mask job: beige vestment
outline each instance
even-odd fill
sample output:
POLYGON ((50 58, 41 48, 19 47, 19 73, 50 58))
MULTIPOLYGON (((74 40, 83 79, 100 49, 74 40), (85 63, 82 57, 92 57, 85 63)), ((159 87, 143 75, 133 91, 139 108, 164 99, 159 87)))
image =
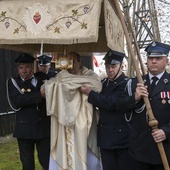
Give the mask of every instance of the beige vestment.
POLYGON ((45 86, 47 106, 47 114, 51 116, 51 155, 56 162, 57 162, 58 168, 57 170, 71 170, 69 169, 78 170, 87 170, 87 147, 99 158, 99 154, 96 141, 97 137, 96 136, 96 115, 93 115, 93 106, 87 102, 87 96, 82 94, 78 89, 81 85, 83 83, 87 84, 91 86, 93 90, 100 92, 102 87, 100 79, 93 71, 83 67, 81 71, 80 75, 75 75, 68 73, 68 71, 64 70, 58 73, 56 77, 45 81, 45 86))

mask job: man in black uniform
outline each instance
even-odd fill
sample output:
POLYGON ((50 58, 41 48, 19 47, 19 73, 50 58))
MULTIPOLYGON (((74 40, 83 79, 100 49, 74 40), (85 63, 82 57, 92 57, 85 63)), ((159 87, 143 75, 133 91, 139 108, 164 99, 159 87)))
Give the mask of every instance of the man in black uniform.
POLYGON ((51 63, 52 57, 51 57, 47 55, 42 55, 37 58, 38 60, 38 65, 39 71, 34 74, 39 77, 43 80, 48 80, 53 77, 55 77, 56 73, 55 71, 50 70, 51 66, 51 63))
POLYGON ((17 138, 20 154, 20 159, 23 166, 23 170, 35 170, 34 153, 35 145, 38 153, 38 159, 44 170, 48 170, 49 164, 50 142, 50 118, 46 114, 46 104, 45 100, 42 96, 40 89, 41 85, 43 84, 42 80, 34 76, 33 71, 33 67, 34 57, 24 53, 22 53, 15 61, 18 65, 18 72, 19 76, 17 77, 10 78, 8 82, 8 91, 10 102, 10 104, 16 112, 16 123, 14 132, 13 136, 17 138))
POLYGON ((134 125, 130 139, 130 154, 133 159, 132 166, 132 170, 164 170, 161 159, 160 154, 158 150, 157 143, 162 142, 163 144, 168 161, 170 164, 170 101, 170 75, 166 71, 166 67, 168 63, 168 54, 170 50, 170 46, 159 42, 154 42, 150 44, 145 50, 147 53, 147 60, 148 74, 144 75, 143 78, 144 85, 138 82, 136 78, 131 79, 128 83, 127 90, 127 94, 123 94, 118 98, 117 103, 117 107, 120 112, 132 111, 132 118, 134 125), (149 123, 149 119, 144 102, 142 97, 148 97, 150 101, 151 106, 154 116, 158 121, 158 130, 153 132, 148 124, 149 123))
POLYGON ((117 110, 115 104, 118 94, 124 90, 128 79, 122 71, 123 67, 122 65, 123 59, 126 54, 118 52, 117 51, 109 50, 105 57, 104 56, 106 71, 108 77, 102 81, 103 85, 102 90, 100 93, 93 91, 89 86, 83 85, 80 90, 83 93, 88 95, 88 102, 99 108, 99 112, 98 133, 98 145, 100 148, 102 160, 103 170, 131 170, 129 163, 130 156, 128 154, 128 139, 129 133, 131 129, 130 124, 126 119, 124 114, 120 114, 117 110))

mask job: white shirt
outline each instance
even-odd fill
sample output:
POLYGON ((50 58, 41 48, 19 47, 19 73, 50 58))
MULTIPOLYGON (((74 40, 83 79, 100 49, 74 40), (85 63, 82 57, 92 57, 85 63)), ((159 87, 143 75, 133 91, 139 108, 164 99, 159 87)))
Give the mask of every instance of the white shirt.
MULTIPOLYGON (((158 79, 156 83, 156 85, 164 73, 165 71, 155 76, 158 78, 158 79)), ((153 75, 149 72, 148 76, 149 74, 150 84, 151 84, 153 80, 152 77, 156 77, 153 75)))

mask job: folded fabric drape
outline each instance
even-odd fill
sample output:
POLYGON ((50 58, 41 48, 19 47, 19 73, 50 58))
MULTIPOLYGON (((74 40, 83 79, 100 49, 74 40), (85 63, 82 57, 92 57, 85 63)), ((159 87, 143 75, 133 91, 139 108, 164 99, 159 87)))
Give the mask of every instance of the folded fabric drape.
POLYGON ((49 80, 45 81, 45 86, 47 106, 47 113, 51 118, 51 155, 61 169, 69 169, 69 167, 77 169, 86 170, 87 166, 87 146, 92 151, 95 156, 99 157, 99 154, 96 141, 96 130, 97 126, 96 116, 93 115, 93 106, 87 102, 87 96, 81 93, 78 88, 84 83, 90 85, 93 90, 100 92, 102 87, 100 79, 93 71, 83 67, 82 71, 82 75, 76 75, 70 74, 65 70, 58 73, 56 77, 49 80))

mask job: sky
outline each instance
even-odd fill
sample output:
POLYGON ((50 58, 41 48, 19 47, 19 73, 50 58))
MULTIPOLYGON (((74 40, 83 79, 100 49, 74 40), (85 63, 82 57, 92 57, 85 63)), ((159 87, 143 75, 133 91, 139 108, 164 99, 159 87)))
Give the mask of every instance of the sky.
POLYGON ((157 12, 158 24, 161 38, 161 42, 164 43, 169 44, 170 46, 170 0, 155 0, 155 4, 157 12))
MULTIPOLYGON (((166 44, 170 45, 170 0, 155 0, 155 3, 157 12, 158 24, 161 38, 161 42, 166 44)), ((169 55, 169 63, 166 68, 167 68, 167 71, 170 72, 170 52, 169 55)))

